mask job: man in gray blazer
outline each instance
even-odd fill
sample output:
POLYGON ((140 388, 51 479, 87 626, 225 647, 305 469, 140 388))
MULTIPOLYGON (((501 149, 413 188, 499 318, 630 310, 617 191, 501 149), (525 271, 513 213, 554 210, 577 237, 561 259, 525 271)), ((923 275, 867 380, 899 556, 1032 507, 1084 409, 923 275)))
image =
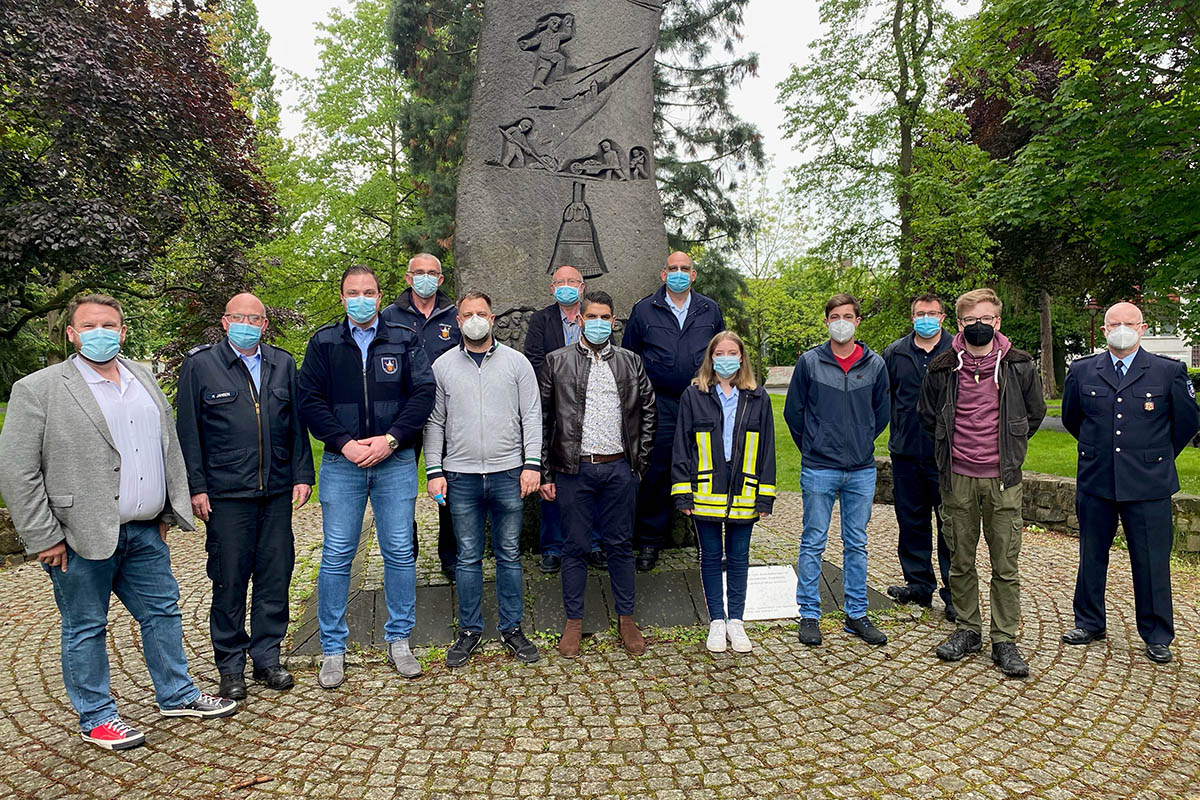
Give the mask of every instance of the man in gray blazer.
POLYGON ((187 475, 170 407, 148 369, 117 356, 126 333, 120 303, 105 295, 86 295, 71 301, 66 332, 78 355, 28 376, 14 384, 0 441, 0 489, 28 554, 35 554, 51 580, 61 616, 62 671, 68 697, 79 714, 82 739, 106 749, 125 749, 143 744, 145 736, 121 720, 111 694, 105 636, 111 594, 115 594, 140 624, 145 661, 155 687, 157 704, 163 716, 223 717, 236 713, 238 703, 201 692, 190 677, 183 647, 178 585, 171 571, 166 532, 171 524, 193 531, 187 475))

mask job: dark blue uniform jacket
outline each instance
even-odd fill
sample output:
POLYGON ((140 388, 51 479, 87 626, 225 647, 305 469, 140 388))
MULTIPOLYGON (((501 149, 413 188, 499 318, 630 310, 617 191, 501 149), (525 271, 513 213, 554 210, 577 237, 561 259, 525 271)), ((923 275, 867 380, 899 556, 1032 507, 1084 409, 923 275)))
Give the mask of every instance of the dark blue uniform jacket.
POLYGON ((1109 352, 1078 358, 1072 363, 1063 389, 1062 420, 1065 428, 1078 440, 1077 489, 1088 494, 1118 501, 1140 501, 1169 497, 1180 489, 1175 460, 1200 428, 1200 413, 1184 363, 1139 349, 1125 377, 1119 381, 1109 352))
MULTIPOLYGON (((882 353, 889 377, 891 409, 890 418, 889 452, 895 455, 933 460, 934 456, 933 438, 921 426, 917 410, 921 388, 927 369, 927 364, 922 364, 915 350, 914 340, 915 334, 910 333, 891 343, 882 353)), ((929 361, 951 348, 952 336, 944 331, 940 339, 929 355, 929 361)))
POLYGON ((636 353, 642 357, 647 374, 657 394, 677 400, 689 385, 703 359, 708 343, 715 334, 725 329, 722 313, 715 301, 693 290, 685 323, 681 329, 674 313, 670 309, 665 284, 654 293, 635 304, 624 330, 621 346, 636 353))
POLYGON ((405 291, 391 304, 381 310, 380 315, 383 320, 405 326, 416 332, 424 348, 430 365, 443 354, 457 346, 462 339, 457 320, 457 309, 450 297, 439 290, 436 295, 435 308, 428 318, 414 308, 412 302, 413 292, 411 288, 405 291))

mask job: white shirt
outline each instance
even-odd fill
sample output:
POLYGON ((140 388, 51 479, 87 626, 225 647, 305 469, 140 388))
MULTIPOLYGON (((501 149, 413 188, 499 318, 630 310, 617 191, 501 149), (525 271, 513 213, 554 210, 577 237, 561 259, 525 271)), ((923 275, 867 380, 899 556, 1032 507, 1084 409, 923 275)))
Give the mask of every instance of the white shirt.
POLYGON ((149 391, 118 361, 119 385, 101 376, 82 357, 76 356, 71 359, 87 383, 104 416, 121 459, 118 506, 120 524, 138 520, 153 520, 162 513, 166 502, 166 481, 161 439, 162 433, 160 411, 149 391))

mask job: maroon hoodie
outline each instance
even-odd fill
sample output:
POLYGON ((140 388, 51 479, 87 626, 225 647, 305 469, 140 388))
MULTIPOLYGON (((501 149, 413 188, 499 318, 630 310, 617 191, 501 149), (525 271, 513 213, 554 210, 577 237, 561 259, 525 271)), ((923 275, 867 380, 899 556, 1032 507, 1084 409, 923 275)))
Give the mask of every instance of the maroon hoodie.
POLYGON ((952 348, 957 353, 958 392, 951 452, 953 473, 975 478, 997 478, 1001 477, 999 445, 999 365, 1004 353, 1011 349, 1011 342, 997 330, 993 341, 994 347, 990 353, 979 358, 967 352, 963 334, 959 333, 952 339, 952 348))

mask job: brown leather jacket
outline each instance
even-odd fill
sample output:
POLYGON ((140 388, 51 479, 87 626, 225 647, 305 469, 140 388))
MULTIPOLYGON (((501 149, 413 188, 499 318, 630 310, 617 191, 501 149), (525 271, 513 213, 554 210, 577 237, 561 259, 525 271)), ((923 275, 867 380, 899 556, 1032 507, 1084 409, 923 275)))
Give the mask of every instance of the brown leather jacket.
MULTIPOLYGON (((583 422, 591 357, 583 342, 550 352, 539 375, 543 423, 543 443, 542 447, 543 483, 554 483, 554 473, 578 474, 583 422)), ((621 398, 625 458, 639 476, 644 474, 648 466, 657 423, 654 390, 646 374, 641 357, 632 352, 610 344, 602 354, 612 370, 621 398)))

